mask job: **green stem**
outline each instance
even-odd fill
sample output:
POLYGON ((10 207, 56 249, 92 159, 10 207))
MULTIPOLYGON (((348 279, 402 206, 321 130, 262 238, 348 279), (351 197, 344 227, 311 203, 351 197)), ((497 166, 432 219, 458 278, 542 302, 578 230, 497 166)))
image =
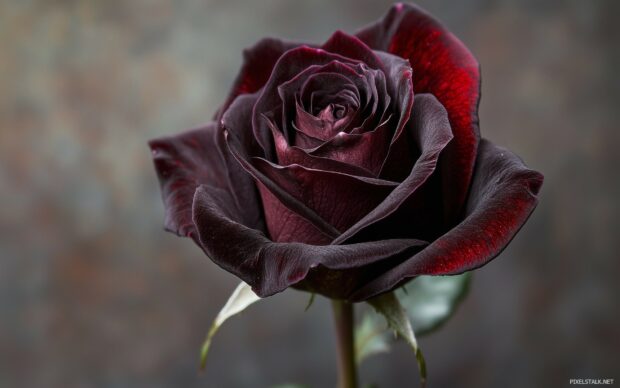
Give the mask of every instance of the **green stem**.
POLYGON ((355 358, 353 325, 354 321, 353 316, 353 304, 340 300, 332 300, 332 305, 337 337, 338 359, 338 369, 339 373, 338 382, 338 388, 357 388, 357 374, 355 358))

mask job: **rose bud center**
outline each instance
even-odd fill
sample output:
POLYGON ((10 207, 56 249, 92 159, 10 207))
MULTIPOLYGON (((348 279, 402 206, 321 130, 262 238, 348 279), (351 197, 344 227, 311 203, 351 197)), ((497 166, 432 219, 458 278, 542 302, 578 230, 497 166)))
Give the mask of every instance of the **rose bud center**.
POLYGON ((310 78, 296 96, 297 104, 294 126, 303 133, 322 140, 327 140, 342 131, 346 131, 359 106, 359 92, 356 87, 351 81, 340 79, 342 75, 326 74, 320 74, 310 78))

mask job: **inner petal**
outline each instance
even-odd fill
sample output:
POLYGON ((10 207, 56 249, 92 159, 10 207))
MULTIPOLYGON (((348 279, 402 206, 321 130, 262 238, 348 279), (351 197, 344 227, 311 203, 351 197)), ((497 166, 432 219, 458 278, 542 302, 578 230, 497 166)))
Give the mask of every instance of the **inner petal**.
POLYGON ((293 124, 296 129, 314 138, 322 140, 328 140, 337 134, 348 130, 349 124, 359 109, 360 96, 357 86, 348 78, 336 73, 317 73, 308 78, 296 96, 296 112, 293 124))
POLYGON ((299 105, 297 105, 297 113, 295 123, 295 128, 304 133, 318 139, 327 140, 333 137, 339 132, 344 131, 351 117, 356 111, 349 106, 336 103, 330 103, 315 115, 308 113, 299 105))
MULTIPOLYGON (((308 114, 315 117, 330 104, 346 106, 348 110, 357 111, 363 98, 358 90, 363 69, 360 64, 350 63, 345 63, 335 60, 323 65, 311 65, 291 79, 278 85, 278 93, 282 103, 281 118, 278 122, 278 126, 289 142, 296 143, 295 133, 298 129, 296 124, 297 105, 301 106, 308 114)), ((337 115, 343 114, 342 110, 337 115)))
POLYGON ((331 103, 336 103, 351 106, 358 110, 360 104, 361 96, 355 81, 341 74, 333 73, 318 73, 309 77, 302 86, 298 95, 299 101, 306 111, 316 116, 321 111, 331 103))

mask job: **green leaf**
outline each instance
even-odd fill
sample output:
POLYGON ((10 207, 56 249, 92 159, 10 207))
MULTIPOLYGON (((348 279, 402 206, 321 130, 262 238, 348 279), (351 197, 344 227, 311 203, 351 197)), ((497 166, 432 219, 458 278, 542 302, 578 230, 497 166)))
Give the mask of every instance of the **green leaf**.
MULTIPOLYGON (((471 272, 454 276, 420 276, 396 291, 396 295, 407 312, 414 331, 418 337, 425 335, 435 330, 445 323, 454 313, 459 304, 467 294, 471 278, 471 272)), ((385 333, 385 327, 382 321, 376 319, 376 314, 372 311, 368 311, 363 317, 360 324, 356 328, 356 358, 359 364, 366 358, 388 348, 391 340, 385 333)))
POLYGON ((450 318, 459 304, 464 298, 468 292, 471 276, 470 272, 453 276, 420 276, 408 283, 406 291, 402 289, 396 290, 396 295, 407 312, 416 334, 420 336, 424 335, 438 328, 450 318))
POLYGON ((416 357, 420 374, 420 383, 423 388, 426 384, 426 367, 424 358, 418 344, 406 311, 399 301, 394 292, 389 292, 368 300, 368 303, 372 305, 378 312, 384 316, 390 328, 393 330, 410 345, 416 357))
POLYGON ((386 330, 385 323, 380 321, 379 316, 374 313, 369 313, 364 315, 361 322, 355 327, 355 351, 356 361, 358 365, 365 359, 372 355, 388 351, 390 339, 386 330))
POLYGON ((308 310, 312 305, 315 299, 316 294, 315 293, 311 293, 311 295, 307 304, 304 311, 308 311, 308 310))
POLYGON ((242 281, 233 292, 224 306, 217 315, 208 332, 207 337, 201 348, 200 365, 200 369, 204 370, 206 363, 206 359, 211 342, 213 337, 224 322, 229 318, 245 310, 246 308, 260 299, 252 290, 250 286, 243 282, 242 281))

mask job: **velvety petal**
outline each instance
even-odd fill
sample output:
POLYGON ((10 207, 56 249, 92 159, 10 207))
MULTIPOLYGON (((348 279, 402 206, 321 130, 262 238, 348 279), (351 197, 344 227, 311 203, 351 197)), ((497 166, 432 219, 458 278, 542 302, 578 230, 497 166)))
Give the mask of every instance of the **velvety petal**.
POLYGON ((301 242, 313 245, 327 245, 333 240, 333 236, 327 234, 306 219, 287 207, 261 182, 257 181, 263 205, 265 220, 270 239, 275 242, 301 242))
POLYGON ((340 233, 306 205, 284 190, 277 184, 254 167, 250 160, 255 155, 260 155, 262 150, 258 145, 250 127, 250 118, 252 114, 252 109, 258 97, 257 94, 239 96, 225 113, 222 119, 222 125, 225 130, 225 137, 228 149, 242 168, 249 173, 256 182, 260 182, 266 188, 288 209, 307 220, 322 233, 334 238, 340 233))
MULTIPOLYGON (((409 175, 383 202, 335 240, 334 244, 343 243, 359 234, 369 237, 383 232, 401 234, 407 231, 387 229, 382 225, 370 230, 366 230, 378 222, 387 218, 396 211, 407 211, 409 203, 417 202, 415 195, 417 191, 429 178, 435 170, 440 153, 453 138, 447 114, 445 110, 435 97, 429 94, 418 94, 413 109, 412 120, 408 123, 407 134, 412 137, 412 141, 420 149, 421 154, 412 169, 409 175)), ((413 223, 421 221, 414 215, 410 214, 413 223)), ((395 229, 404 229, 402 225, 397 225, 395 229)))
POLYGON ((342 231, 347 229, 380 203, 396 187, 396 183, 377 179, 338 173, 333 171, 317 170, 298 165, 280 166, 261 158, 252 158, 252 165, 263 174, 256 177, 262 182, 265 177, 279 188, 305 205, 338 230, 342 231))
POLYGON ((383 19, 359 31, 355 34, 373 49, 385 51, 409 60, 415 72, 413 79, 413 86, 415 93, 433 93, 448 111, 451 126, 455 137, 440 163, 442 172, 445 193, 444 202, 449 219, 454 219, 462 210, 466 199, 474 165, 479 138, 478 119, 478 108, 480 81, 478 63, 466 46, 430 15, 413 5, 399 3, 394 5, 383 19))
POLYGON ((386 75, 389 85, 393 85, 393 109, 396 115, 397 121, 387 154, 380 169, 379 176, 385 179, 398 180, 402 180, 410 170, 413 155, 405 153, 408 151, 406 145, 409 139, 402 139, 401 136, 406 125, 410 117, 414 100, 414 92, 412 80, 412 70, 407 61, 403 61, 401 58, 381 52, 376 53, 385 64, 388 71, 386 75))
POLYGON ((465 219, 444 235, 434 241, 426 248, 406 261, 381 275, 361 289, 352 298, 356 300, 363 300, 392 289, 407 279, 420 275, 453 275, 477 268, 487 263, 499 254, 507 245, 526 221, 538 202, 538 193, 543 181, 543 176, 538 172, 528 169, 519 158, 508 150, 498 147, 486 140, 481 140, 470 194, 467 202, 465 219))
POLYGON ((340 133, 328 141, 313 149, 307 149, 306 151, 313 156, 332 159, 368 170, 375 176, 378 176, 389 149, 393 127, 391 117, 372 131, 356 134, 340 133))
POLYGON ((294 134, 294 146, 304 150, 319 148, 318 147, 325 142, 319 139, 314 138, 306 134, 298 129, 293 124, 294 134))
POLYGON ((296 164, 313 169, 338 172, 351 175, 367 177, 372 177, 372 173, 369 171, 357 166, 341 162, 335 159, 324 158, 309 154, 299 147, 293 146, 289 146, 284 137, 275 126, 274 124, 270 125, 274 139, 276 149, 278 164, 285 166, 296 164))
POLYGON ((310 245, 299 243, 276 243, 268 239, 262 232, 247 227, 241 224, 226 192, 203 184, 196 192, 193 205, 193 217, 202 247, 212 260, 226 270, 234 274, 250 285, 259 296, 266 297, 282 291, 288 287, 302 281, 311 269, 320 266, 327 268, 340 270, 357 268, 375 263, 392 257, 410 249, 423 246, 426 242, 410 239, 397 239, 346 245, 310 245))
POLYGON ((292 42, 271 38, 265 38, 243 51, 243 64, 223 105, 218 111, 215 118, 217 122, 239 94, 251 94, 256 92, 265 85, 270 76, 274 66, 278 59, 287 51, 291 49, 303 45, 300 43, 292 42))
POLYGON ((385 75, 383 71, 375 70, 370 70, 365 72, 362 82, 363 86, 359 86, 360 89, 364 88, 363 98, 364 102, 363 107, 359 109, 357 119, 352 122, 349 129, 346 132, 353 134, 359 134, 374 131, 380 124, 384 122, 390 114, 390 104, 392 99, 388 91, 388 87, 385 75))
POLYGON ((264 229, 261 213, 261 206, 257 191, 251 176, 244 171, 229 153, 223 141, 223 135, 213 122, 203 127, 187 131, 179 135, 154 139, 149 142, 155 167, 160 183, 165 209, 165 229, 184 237, 196 238, 191 212, 193 199, 196 188, 201 184, 207 184, 229 192, 235 207, 244 210, 241 219, 248 226, 259 229, 264 229))
POLYGON ((218 126, 216 138, 218 149, 226 167, 227 189, 233 198, 238 209, 243 209, 242 216, 243 223, 249 227, 258 229, 265 230, 263 211, 261 205, 261 199, 257 191, 253 178, 238 162, 229 149, 225 139, 225 133, 224 128, 218 126))
POLYGON ((414 92, 412 77, 413 70, 407 61, 393 55, 390 55, 383 52, 377 52, 377 55, 384 64, 385 70, 386 84, 388 88, 388 92, 391 97, 394 113, 398 115, 398 121, 393 138, 396 139, 402 131, 402 129, 409 118, 413 104, 414 92))
POLYGON ((344 57, 356 60, 366 64, 368 66, 373 69, 384 70, 383 63, 371 49, 357 37, 347 34, 342 31, 338 30, 320 47, 328 52, 338 54, 344 57))
POLYGON ((322 47, 324 50, 339 54, 345 57, 355 59, 361 61, 373 69, 379 69, 390 78, 397 80, 394 82, 389 82, 387 86, 389 95, 393 96, 397 95, 400 83, 400 77, 404 74, 411 79, 411 66, 400 56, 394 56, 375 51, 364 42, 355 36, 349 35, 341 31, 336 31, 322 47))
POLYGON ((165 219, 164 223, 166 230, 184 237, 195 237, 195 230, 191 213, 194 194, 196 189, 200 184, 208 183, 221 188, 226 187, 225 166, 216 145, 216 131, 214 123, 210 123, 205 127, 191 130, 175 136, 158 138, 150 141, 149 145, 152 151, 155 168, 159 179, 165 210, 165 219))

